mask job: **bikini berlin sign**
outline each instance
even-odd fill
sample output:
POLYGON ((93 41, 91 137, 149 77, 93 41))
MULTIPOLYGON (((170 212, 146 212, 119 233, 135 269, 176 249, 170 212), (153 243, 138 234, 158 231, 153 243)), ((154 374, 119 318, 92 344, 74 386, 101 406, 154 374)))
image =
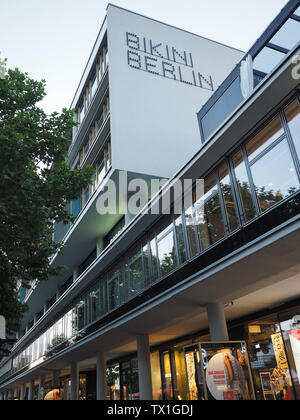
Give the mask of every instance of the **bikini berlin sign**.
POLYGON ((201 72, 194 68, 192 52, 180 50, 171 45, 162 42, 154 41, 144 36, 140 36, 131 32, 126 32, 127 56, 128 64, 131 68, 147 72, 151 74, 169 79, 192 86, 212 91, 214 91, 214 86, 212 76, 204 76, 201 72))

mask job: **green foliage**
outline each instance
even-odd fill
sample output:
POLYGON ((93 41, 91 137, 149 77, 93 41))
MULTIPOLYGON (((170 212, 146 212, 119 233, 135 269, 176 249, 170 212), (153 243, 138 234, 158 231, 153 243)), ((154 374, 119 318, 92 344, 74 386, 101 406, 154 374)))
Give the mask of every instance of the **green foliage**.
MULTIPOLYGON (((53 268, 50 264, 51 257, 57 252, 61 252, 61 245, 52 240, 53 222, 62 222, 66 224, 75 220, 66 210, 67 203, 79 196, 81 192, 91 181, 94 169, 90 166, 83 170, 77 169, 72 171, 66 160, 72 128, 75 124, 73 120, 73 111, 65 109, 60 113, 53 113, 49 116, 36 104, 45 97, 45 81, 39 82, 29 78, 28 74, 16 70, 8 70, 4 79, 0 79, 0 314, 6 317, 9 334, 18 330, 22 314, 27 308, 18 301, 18 281, 28 288, 33 280, 43 281, 50 275, 59 275, 61 268, 53 268)), ((0 356, 5 345, 2 341, 0 345, 0 356)))

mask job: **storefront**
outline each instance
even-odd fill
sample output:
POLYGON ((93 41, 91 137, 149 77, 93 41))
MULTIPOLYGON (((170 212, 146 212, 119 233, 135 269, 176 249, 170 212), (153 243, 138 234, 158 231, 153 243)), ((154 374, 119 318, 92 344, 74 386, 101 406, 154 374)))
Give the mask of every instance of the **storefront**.
MULTIPOLYGON (((300 399, 300 305, 277 312, 264 314, 244 320, 229 323, 229 329, 230 343, 216 343, 210 342, 208 333, 202 335, 198 334, 193 337, 153 349, 151 353, 152 387, 154 400, 189 400, 228 399, 287 400, 300 399)), ((139 399, 137 358, 134 358, 108 366, 108 398, 114 400, 132 400, 139 399)))

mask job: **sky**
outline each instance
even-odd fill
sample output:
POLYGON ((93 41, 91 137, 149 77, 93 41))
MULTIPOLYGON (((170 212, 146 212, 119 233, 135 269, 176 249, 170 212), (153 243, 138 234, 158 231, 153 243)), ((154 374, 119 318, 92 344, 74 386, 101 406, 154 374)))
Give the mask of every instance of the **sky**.
POLYGON ((46 90, 47 94, 41 105, 47 113, 60 110, 64 107, 69 108, 105 15, 107 4, 112 3, 128 9, 245 51, 249 49, 268 25, 286 4, 288 0, 253 0, 249 2, 240 0, 67 0, 0 0, 0 59, 8 58, 7 68, 18 67, 21 71, 28 72, 31 77, 37 80, 45 79, 47 84, 46 90))

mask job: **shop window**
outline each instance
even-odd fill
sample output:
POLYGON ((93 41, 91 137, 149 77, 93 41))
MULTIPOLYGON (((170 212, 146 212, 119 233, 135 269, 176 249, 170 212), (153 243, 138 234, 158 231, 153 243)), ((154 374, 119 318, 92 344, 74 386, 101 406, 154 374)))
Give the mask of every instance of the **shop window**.
POLYGON ((252 220, 256 216, 256 212, 252 197, 251 189, 245 163, 243 158, 243 154, 241 149, 232 156, 233 166, 239 194, 242 206, 245 219, 246 222, 252 220))
POLYGON ((292 383, 287 356, 280 330, 280 326, 275 316, 270 317, 251 322, 245 326, 245 331, 247 338, 248 351, 257 399, 262 400, 279 400, 290 399, 292 383))
POLYGON ((150 356, 151 370, 152 384, 152 388, 153 400, 162 400, 161 371, 160 360, 160 356, 158 351, 154 352, 152 352, 150 356))
POLYGON ((256 157, 269 146, 284 133, 281 121, 279 116, 273 120, 265 127, 255 136, 251 140, 247 142, 246 147, 247 154, 250 161, 256 157))
POLYGON ((298 157, 300 160, 300 110, 299 101, 300 100, 296 99, 285 109, 285 114, 288 124, 289 129, 295 146, 298 157))
POLYGON ((236 211, 235 203, 232 186, 230 178, 228 166, 225 161, 219 168, 218 172, 220 181, 221 189, 224 203, 229 231, 231 232, 235 230, 239 227, 236 211))
POLYGON ((205 178, 204 183, 204 218, 202 212, 202 207, 196 213, 196 218, 198 218, 198 230, 200 245, 201 250, 204 250, 212 245, 219 240, 225 236, 225 231, 218 188, 216 176, 215 174, 211 174, 209 177, 205 178))
POLYGON ((287 141, 284 139, 261 158, 251 166, 251 171, 255 189, 261 211, 264 211, 273 206, 299 189, 299 182, 289 147, 287 141))
POLYGON ((293 385, 293 388, 289 387, 286 391, 285 398, 286 400, 294 398, 298 400, 300 399, 300 308, 299 306, 287 312, 279 314, 279 319, 284 341, 289 364, 290 367, 291 381, 293 385))
POLYGON ((173 400, 174 398, 174 394, 172 378, 171 357, 170 351, 168 350, 161 353, 161 364, 162 384, 162 388, 163 400, 173 400))
POLYGON ((120 365, 117 363, 107 368, 107 382, 109 394, 107 399, 112 400, 121 400, 120 378, 120 365))
POLYGON ((121 396, 122 400, 139 400, 140 395, 139 392, 138 369, 138 363, 137 359, 132 359, 132 360, 121 363, 121 396))

